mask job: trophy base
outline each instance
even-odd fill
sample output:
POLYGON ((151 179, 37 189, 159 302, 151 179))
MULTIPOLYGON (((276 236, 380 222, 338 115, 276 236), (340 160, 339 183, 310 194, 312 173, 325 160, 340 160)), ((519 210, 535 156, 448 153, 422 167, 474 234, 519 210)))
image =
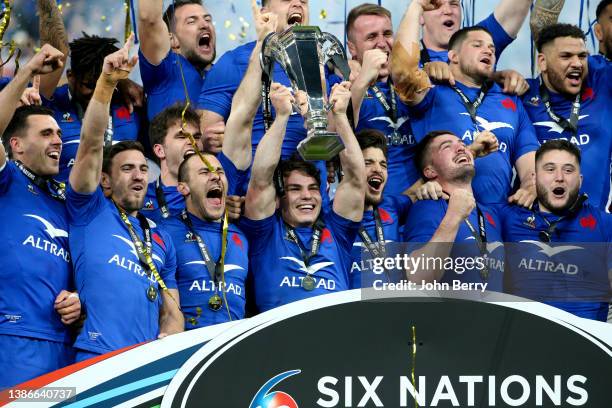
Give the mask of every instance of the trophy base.
POLYGON ((327 132, 316 132, 299 143, 297 149, 302 158, 307 161, 329 160, 336 156, 340 152, 345 148, 339 136, 335 133, 327 132))

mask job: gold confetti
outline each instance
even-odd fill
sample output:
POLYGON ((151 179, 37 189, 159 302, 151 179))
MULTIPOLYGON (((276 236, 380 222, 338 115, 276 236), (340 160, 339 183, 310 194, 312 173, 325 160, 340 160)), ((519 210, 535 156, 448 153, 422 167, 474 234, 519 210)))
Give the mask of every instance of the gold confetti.
POLYGON ((239 34, 240 38, 244 38, 242 39, 246 38, 246 31, 241 31, 239 34))
POLYGON ((107 25, 109 26, 105 27, 105 31, 108 32, 110 32, 112 28, 112 27, 111 25, 107 25))
POLYGON ((107 17, 104 15, 103 15, 100 17, 101 21, 106 21, 107 17))
POLYGON ((35 47, 34 49, 35 53, 36 53, 40 52, 41 48, 39 47, 35 47))
POLYGON ((61 14, 62 12, 63 6, 64 5, 60 4, 57 6, 59 11, 60 11, 61 14))
POLYGON ((234 41, 236 41, 237 38, 235 34, 231 33, 228 36, 229 40, 234 41))
POLYGON ((71 5, 71 4, 69 1, 67 4, 66 2, 66 7, 70 7, 71 5))
POLYGON ((230 27, 231 27, 232 23, 230 20, 225 20, 224 25, 224 26, 226 29, 230 27))
POLYGON ((320 12, 320 16, 319 14, 320 19, 326 19, 327 17, 327 11, 324 9, 323 8, 320 12))

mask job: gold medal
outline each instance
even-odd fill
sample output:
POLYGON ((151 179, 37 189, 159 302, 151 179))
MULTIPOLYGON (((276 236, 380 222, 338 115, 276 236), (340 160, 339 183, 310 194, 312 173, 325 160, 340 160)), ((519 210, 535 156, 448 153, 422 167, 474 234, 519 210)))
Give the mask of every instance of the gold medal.
POLYGON ((156 288, 152 285, 150 285, 146 291, 146 295, 148 299, 152 302, 153 302, 156 300, 157 296, 157 292, 156 288))
POLYGON ((223 303, 222 299, 218 294, 214 294, 214 295, 210 297, 208 303, 209 309, 213 311, 217 311, 221 309, 223 303))
POLYGON ((315 279, 312 277, 308 275, 304 277, 301 283, 302 288, 306 290, 306 291, 310 291, 314 290, 315 286, 315 279))

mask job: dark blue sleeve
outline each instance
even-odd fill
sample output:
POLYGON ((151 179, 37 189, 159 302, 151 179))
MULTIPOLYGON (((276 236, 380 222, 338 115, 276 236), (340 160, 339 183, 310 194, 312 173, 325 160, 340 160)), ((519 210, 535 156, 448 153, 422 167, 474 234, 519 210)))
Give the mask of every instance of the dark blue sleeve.
POLYGON ((487 18, 476 25, 487 29, 492 35, 496 51, 496 60, 499 60, 501 54, 509 44, 510 44, 515 40, 507 34, 503 28, 496 19, 492 12, 487 18))
POLYGON ((55 106, 65 106, 69 105, 70 101, 70 97, 68 85, 66 84, 56 88, 50 100, 47 99, 41 94, 42 105, 44 106, 53 108, 55 106))
POLYGON ((519 157, 527 153, 537 150, 540 146, 535 129, 522 103, 518 98, 515 100, 519 116, 519 127, 516 134, 515 144, 513 150, 514 154, 511 158, 513 165, 519 157))
POLYGON ((171 237, 167 232, 162 229, 158 229, 157 232, 161 235, 165 245, 165 255, 164 264, 162 270, 160 271, 160 275, 167 287, 171 289, 177 289, 176 275, 177 267, 176 251, 174 245, 173 241, 171 237))
POLYGON ((589 83, 598 93, 603 95, 612 96, 612 63, 603 56, 601 55, 588 56, 589 83))
POLYGON ((339 215, 333 210, 326 213, 324 217, 326 225, 326 227, 332 230, 334 239, 338 242, 339 246, 348 254, 350 255, 354 243, 361 223, 349 220, 339 215))
POLYGON ((0 172, 0 194, 5 194, 9 190, 13 177, 13 173, 15 169, 8 159, 7 159, 4 166, 0 172))
POLYGON ((392 197, 395 203, 396 210, 399 218, 399 224, 402 225, 405 223, 408 217, 408 214, 413 204, 411 199, 407 196, 403 194, 400 194, 392 197))
POLYGON ((246 191, 242 191, 242 187, 247 176, 247 171, 243 170, 238 170, 232 161, 226 156, 222 152, 217 155, 217 158, 221 164, 225 172, 226 177, 228 182, 228 190, 227 195, 233 195, 244 196, 246 193, 246 191))
POLYGON ((10 81, 11 79, 7 77, 0 77, 0 91, 6 87, 10 81))
MULTIPOLYGON (((412 106, 408 106, 409 115, 412 121, 423 120, 429 111, 433 106, 438 88, 434 86, 434 87, 429 90, 425 97, 421 102, 416 105, 412 106)), ((418 132, 414 132, 415 137, 419 143, 425 135, 418 132)))
POLYGON ((444 213, 439 212, 435 202, 431 200, 425 200, 421 201, 418 201, 412 205, 411 209, 407 218, 404 229, 404 241, 408 242, 423 243, 427 243, 434 235, 444 215, 444 213))
POLYGON ((217 113, 226 120, 229 116, 231 109, 232 98, 239 86, 243 76, 243 74, 240 69, 234 58, 234 53, 230 51, 224 54, 220 59, 207 74, 202 87, 198 103, 198 108, 211 111, 217 113))
POLYGON ((154 65, 147 61, 147 60, 139 49, 138 53, 140 65, 140 73, 144 89, 146 93, 157 93, 161 90, 166 88, 168 81, 172 74, 172 66, 175 62, 175 54, 170 50, 167 56, 161 61, 159 65, 154 65))
POLYGON ((90 194, 85 194, 79 193, 73 190, 73 189, 69 182, 66 191, 66 206, 68 214, 69 223, 73 225, 87 225, 96 217, 106 204, 106 199, 100 186, 98 186, 94 192, 90 194))
POLYGON ((252 220, 245 217, 241 217, 239 226, 246 236, 249 244, 249 254, 258 254, 264 251, 271 243, 271 239, 274 234, 277 223, 277 215, 275 213, 269 217, 261 220, 252 220))

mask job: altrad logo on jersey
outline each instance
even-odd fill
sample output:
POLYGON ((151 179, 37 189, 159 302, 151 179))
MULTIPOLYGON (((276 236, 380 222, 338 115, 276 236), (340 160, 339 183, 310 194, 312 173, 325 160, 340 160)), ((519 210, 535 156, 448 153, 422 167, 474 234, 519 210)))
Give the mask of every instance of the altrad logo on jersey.
POLYGON ((44 227, 44 230, 46 234, 51 240, 46 239, 45 237, 37 236, 34 234, 30 234, 22 243, 22 245, 26 245, 51 254, 51 255, 62 258, 66 262, 70 262, 70 255, 67 248, 59 244, 55 241, 50 241, 59 238, 68 238, 68 232, 59 228, 57 228, 46 219, 37 215, 31 214, 24 214, 24 216, 35 219, 41 223, 44 227))
MULTIPOLYGON (((118 239, 127 244, 130 249, 130 253, 134 256, 135 260, 128 259, 127 257, 117 254, 113 255, 108 261, 107 263, 116 265, 122 268, 135 273, 141 276, 147 276, 147 272, 142 266, 139 261, 137 252, 133 242, 127 238, 117 235, 113 234, 112 236, 118 239)), ((159 264, 163 264, 162 260, 157 254, 153 253, 152 255, 152 259, 159 262, 159 264)), ((156 283, 155 277, 151 274, 148 278, 151 282, 156 283)))

